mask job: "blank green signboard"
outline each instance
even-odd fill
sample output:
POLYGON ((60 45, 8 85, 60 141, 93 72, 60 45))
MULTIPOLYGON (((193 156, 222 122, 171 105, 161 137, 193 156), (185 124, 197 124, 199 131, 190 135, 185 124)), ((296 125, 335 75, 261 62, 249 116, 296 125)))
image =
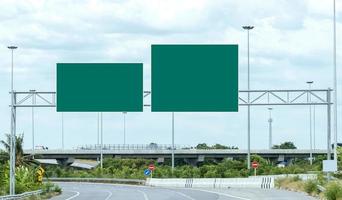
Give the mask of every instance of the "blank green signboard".
POLYGON ((143 64, 137 63, 57 63, 57 111, 62 112, 116 112, 139 111, 143 111, 143 64))
POLYGON ((152 107, 152 111, 167 112, 223 112, 238 111, 238 45, 152 45, 152 107))

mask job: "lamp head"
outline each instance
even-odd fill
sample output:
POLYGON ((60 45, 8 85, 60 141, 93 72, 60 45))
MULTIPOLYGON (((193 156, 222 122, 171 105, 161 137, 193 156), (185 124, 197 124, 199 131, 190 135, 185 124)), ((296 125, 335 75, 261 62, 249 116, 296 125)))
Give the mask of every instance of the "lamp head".
POLYGON ((242 28, 246 30, 250 30, 254 28, 254 26, 242 26, 242 28))
POLYGON ((8 50, 9 49, 13 50, 19 48, 16 46, 8 46, 8 50))

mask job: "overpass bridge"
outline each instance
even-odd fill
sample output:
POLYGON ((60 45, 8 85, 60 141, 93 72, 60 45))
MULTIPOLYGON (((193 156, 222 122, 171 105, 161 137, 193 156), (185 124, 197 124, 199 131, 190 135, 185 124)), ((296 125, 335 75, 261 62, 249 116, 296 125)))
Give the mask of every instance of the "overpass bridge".
MULTIPOLYGON (((205 158, 221 160, 226 158, 230 159, 247 158, 248 150, 230 149, 175 149, 174 151, 176 159, 183 159, 190 164, 195 164, 198 162, 203 162, 205 158)), ((100 149, 75 149, 73 150, 35 150, 34 152, 31 150, 25 150, 23 154, 27 155, 32 154, 36 155, 36 158, 43 159, 56 159, 59 163, 64 164, 73 163, 74 159, 90 159, 95 160, 99 159, 101 151, 100 149)), ((170 149, 105 149, 102 150, 104 158, 137 158, 154 159, 161 163, 166 159, 171 158, 172 150, 170 149)), ((282 161, 291 160, 297 158, 308 159, 310 156, 310 150, 304 149, 273 149, 271 150, 251 150, 251 154, 256 154, 264 158, 274 161, 282 161)), ((326 155, 328 150, 313 150, 313 157, 320 155, 326 155)))

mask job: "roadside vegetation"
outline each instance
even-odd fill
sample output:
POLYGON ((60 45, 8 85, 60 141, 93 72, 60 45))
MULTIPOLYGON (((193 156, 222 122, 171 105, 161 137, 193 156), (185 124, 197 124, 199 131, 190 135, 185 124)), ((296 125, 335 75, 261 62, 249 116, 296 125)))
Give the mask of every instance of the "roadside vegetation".
MULTIPOLYGON (((17 135, 16 138, 16 186, 15 190, 17 194, 32 191, 38 190, 42 190, 43 194, 39 197, 32 197, 32 199, 42 199, 51 197, 52 195, 56 195, 61 193, 59 186, 48 182, 43 184, 38 178, 38 170, 41 166, 39 162, 35 161, 31 156, 24 156, 22 147, 23 143, 23 135, 17 135)), ((9 191, 9 149, 10 136, 6 134, 7 140, 5 141, 0 141, 5 150, 0 150, 0 196, 7 195, 9 191)))
POLYGON ((339 172, 333 174, 331 181, 327 181, 327 179, 322 173, 318 173, 317 179, 313 180, 305 180, 307 181, 302 180, 297 176, 282 178, 276 180, 276 186, 279 188, 294 191, 301 192, 305 192, 310 195, 316 197, 320 199, 329 200, 342 200, 342 175, 340 172, 342 169, 342 148, 338 146, 338 168, 339 172))
MULTIPOLYGON (((170 165, 170 160, 167 160, 163 163, 157 163, 153 160, 145 159, 123 159, 105 158, 103 164, 103 170, 99 166, 93 169, 88 170, 82 169, 77 169, 72 167, 52 166, 46 166, 46 173, 48 177, 70 177, 93 178, 97 177, 110 178, 142 179, 146 178, 142 172, 147 169, 149 164, 153 163, 157 167, 153 173, 153 177, 160 178, 168 178, 172 177, 177 178, 220 178, 243 177, 247 177, 253 175, 254 173, 253 169, 249 170, 246 169, 246 160, 239 160, 225 159, 220 161, 212 159, 208 159, 203 162, 199 163, 195 166, 186 163, 182 160, 175 160, 176 165, 173 174, 170 165)), ((259 165, 257 171, 257 175, 283 174, 293 174, 306 173, 309 171, 321 171, 321 162, 324 158, 317 158, 312 166, 310 166, 308 160, 294 160, 292 164, 286 167, 278 167, 276 163, 272 163, 271 161, 264 159, 257 155, 252 155, 252 160, 258 161, 259 165)))
POLYGON ((308 194, 309 195, 316 197, 320 199, 329 200, 342 200, 342 185, 341 181, 337 180, 331 181, 328 182, 323 176, 322 174, 319 174, 317 179, 315 180, 308 180, 304 181, 302 180, 297 176, 277 179, 276 182, 276 187, 292 191, 300 192, 304 192, 308 194))

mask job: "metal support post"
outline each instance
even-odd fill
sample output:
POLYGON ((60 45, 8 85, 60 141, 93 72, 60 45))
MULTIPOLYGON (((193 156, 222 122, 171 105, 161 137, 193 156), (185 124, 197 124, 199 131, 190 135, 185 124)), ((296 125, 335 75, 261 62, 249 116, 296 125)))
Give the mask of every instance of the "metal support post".
POLYGON ((13 104, 14 104, 16 98, 14 92, 12 91, 12 98, 11 117, 11 128, 10 147, 10 195, 15 195, 15 176, 16 158, 16 109, 13 104))
POLYGON ((100 119, 101 123, 100 128, 101 126, 100 130, 101 134, 101 142, 100 157, 100 165, 102 170, 103 168, 103 114, 101 111, 100 115, 100 119))
POLYGON ((123 119, 124 125, 123 123, 124 127, 123 125, 124 131, 123 144, 126 145, 126 112, 123 112, 123 119))
POLYGON ((172 112, 172 173, 173 173, 175 165, 175 155, 174 150, 175 152, 174 137, 174 112, 172 112))
MULTIPOLYGON (((34 107, 32 107, 32 112, 31 110, 32 114, 31 112, 32 116, 31 116, 32 118, 32 153, 34 157, 35 151, 35 130, 34 115, 34 107)), ((32 104, 34 105, 36 104, 35 91, 36 90, 30 90, 31 93, 32 91, 32 104)))
POLYGON ((100 143, 100 113, 97 113, 97 145, 101 144, 100 143))
POLYGON ((312 107, 311 102, 312 104, 311 99, 311 86, 313 83, 313 81, 308 81, 306 82, 309 86, 309 90, 307 94, 308 103, 310 104, 309 107, 309 122, 310 126, 309 130, 310 146, 310 165, 312 165, 313 161, 313 156, 312 139, 312 107))
POLYGON ((268 108, 269 112, 269 121, 268 119, 269 125, 269 149, 272 149, 272 121, 273 123, 272 115, 271 113, 273 108, 268 108))
MULTIPOLYGON (((329 88, 327 91, 327 103, 328 101, 327 108, 327 160, 331 160, 331 91, 329 88)), ((329 172, 328 174, 328 180, 332 179, 331 178, 331 174, 329 172)))
POLYGON ((61 124, 62 128, 61 135, 62 149, 63 151, 64 149, 64 114, 62 111, 61 116, 62 120, 61 118, 61 124))
POLYGON ((331 158, 331 147, 332 149, 331 144, 331 91, 330 88, 327 92, 327 103, 328 101, 327 108, 327 148, 328 152, 327 155, 327 159, 330 160, 331 158))

